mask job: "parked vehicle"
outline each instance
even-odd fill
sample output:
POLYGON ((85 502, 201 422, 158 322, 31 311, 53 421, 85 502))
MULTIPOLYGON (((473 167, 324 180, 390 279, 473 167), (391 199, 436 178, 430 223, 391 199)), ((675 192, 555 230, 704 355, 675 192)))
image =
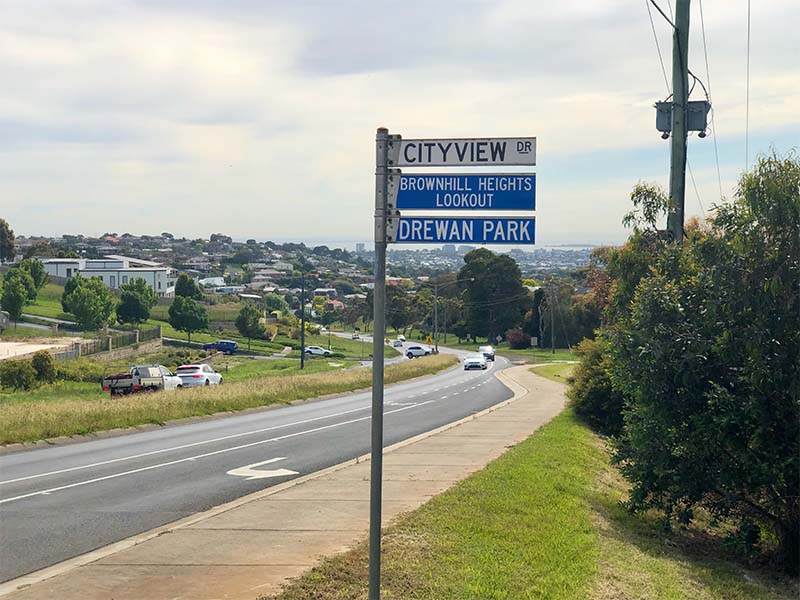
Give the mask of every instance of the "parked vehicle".
POLYGON ((409 359, 422 356, 427 356, 431 354, 431 350, 430 348, 417 345, 413 345, 408 347, 406 351, 406 355, 409 359))
POLYGON ((216 350, 222 352, 226 354, 235 354, 238 350, 238 346, 237 342, 229 340, 217 340, 219 341, 204 344, 203 347, 204 350, 216 350))
POLYGON ((487 363, 486 359, 483 354, 475 353, 476 354, 471 354, 464 358, 463 366, 464 364, 464 370, 479 369, 483 370, 487 369, 487 363))
POLYGON ((207 364, 193 364, 189 365, 183 365, 178 367, 175 374, 181 379, 183 387, 191 387, 215 385, 221 384, 223 379, 221 374, 215 371, 212 367, 207 364))
POLYGON ((332 352, 319 346, 305 346, 305 353, 308 355, 313 355, 328 356, 332 355, 332 352))
POLYGON ((393 341, 392 342, 392 347, 402 347, 403 345, 403 341, 398 339, 393 341))
POLYGON ((487 360, 494 361, 495 359, 495 349, 490 345, 486 345, 488 346, 483 346, 479 347, 478 352, 482 354, 487 360))
POLYGON ((174 375, 165 367, 161 365, 138 365, 130 368, 128 372, 103 377, 101 383, 103 391, 109 391, 111 396, 122 395, 145 391, 172 390, 182 387, 183 383, 180 377, 174 375))
POLYGON ((351 337, 351 339, 356 340, 360 340, 360 334, 358 333, 353 333, 351 337))

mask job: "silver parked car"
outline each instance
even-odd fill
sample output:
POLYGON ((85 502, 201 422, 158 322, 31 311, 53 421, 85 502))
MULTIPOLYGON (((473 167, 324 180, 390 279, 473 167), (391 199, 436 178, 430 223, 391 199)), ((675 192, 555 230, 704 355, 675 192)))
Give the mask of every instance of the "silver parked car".
POLYGON ((207 364, 191 364, 179 366, 175 373, 181 380, 183 387, 193 387, 215 385, 221 384, 223 380, 222 375, 207 364))

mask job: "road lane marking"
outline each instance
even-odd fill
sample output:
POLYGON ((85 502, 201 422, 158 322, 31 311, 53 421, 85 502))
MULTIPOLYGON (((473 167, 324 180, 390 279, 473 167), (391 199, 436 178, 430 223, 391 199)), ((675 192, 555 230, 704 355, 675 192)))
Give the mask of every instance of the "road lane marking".
MULTIPOLYGON (((164 467, 221 454, 250 447, 300 436, 371 419, 371 415, 341 422, 263 440, 193 456, 148 466, 113 474, 42 490, 0 500, 0 505, 14 501, 91 484, 164 467)), ((434 402, 431 400, 385 412, 385 416, 434 402)))
POLYGON ((249 481, 251 480, 300 474, 298 472, 284 468, 269 470, 264 470, 254 469, 256 467, 287 459, 284 457, 277 457, 254 463, 227 471, 226 474, 235 476, 244 477, 249 481))
POLYGON ((2 481, 0 481, 0 485, 22 481, 84 469, 145 457, 172 451, 180 450, 205 444, 209 444, 245 436, 298 425, 370 409, 368 405, 363 407, 293 422, 281 425, 277 425, 259 429, 186 444, 108 460, 59 470, 2 481))

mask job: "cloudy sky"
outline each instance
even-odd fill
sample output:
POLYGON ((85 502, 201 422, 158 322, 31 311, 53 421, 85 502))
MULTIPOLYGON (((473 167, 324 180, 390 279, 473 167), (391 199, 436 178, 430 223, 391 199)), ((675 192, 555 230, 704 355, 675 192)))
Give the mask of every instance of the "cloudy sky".
MULTIPOLYGON (((653 102, 667 95, 645 1, 583 0, 392 1, 138 0, 0 0, 0 213, 20 235, 105 232, 161 233, 200 237, 217 230, 241 239, 370 240, 374 185, 374 133, 379 125, 408 137, 538 136, 537 238, 542 244, 617 242, 625 237, 620 222, 632 185, 640 179, 667 184, 669 146, 655 130, 653 102)), ((763 0, 752 3, 749 160, 772 145, 781 153, 800 146, 800 6, 796 0, 763 0)), ((746 0, 706 0, 703 7, 723 195, 730 196, 745 165, 746 0)), ((689 160, 700 199, 687 181, 687 214, 701 214, 721 199, 712 140, 690 137, 689 160)), ((699 0, 693 1, 689 68, 709 86, 703 52, 699 0)), ((654 11, 655 26, 668 71, 671 60, 670 26, 654 11)), ((669 0, 658 1, 669 14, 669 0)), ((692 98, 703 99, 698 85, 692 98)))

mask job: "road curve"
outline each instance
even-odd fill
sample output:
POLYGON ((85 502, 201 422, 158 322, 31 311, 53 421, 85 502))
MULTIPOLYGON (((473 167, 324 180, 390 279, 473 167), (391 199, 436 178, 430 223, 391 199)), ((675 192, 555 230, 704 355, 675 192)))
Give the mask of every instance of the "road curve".
MULTIPOLYGON (((371 393, 367 391, 324 400, 110 438, 0 456, 0 582, 6 581, 284 481, 316 471, 369 452, 371 393)), ((385 395, 385 445, 389 445, 472 414, 511 397, 511 393, 493 374, 509 364, 500 357, 487 371, 464 372, 460 365, 436 375, 386 387, 385 395)))

